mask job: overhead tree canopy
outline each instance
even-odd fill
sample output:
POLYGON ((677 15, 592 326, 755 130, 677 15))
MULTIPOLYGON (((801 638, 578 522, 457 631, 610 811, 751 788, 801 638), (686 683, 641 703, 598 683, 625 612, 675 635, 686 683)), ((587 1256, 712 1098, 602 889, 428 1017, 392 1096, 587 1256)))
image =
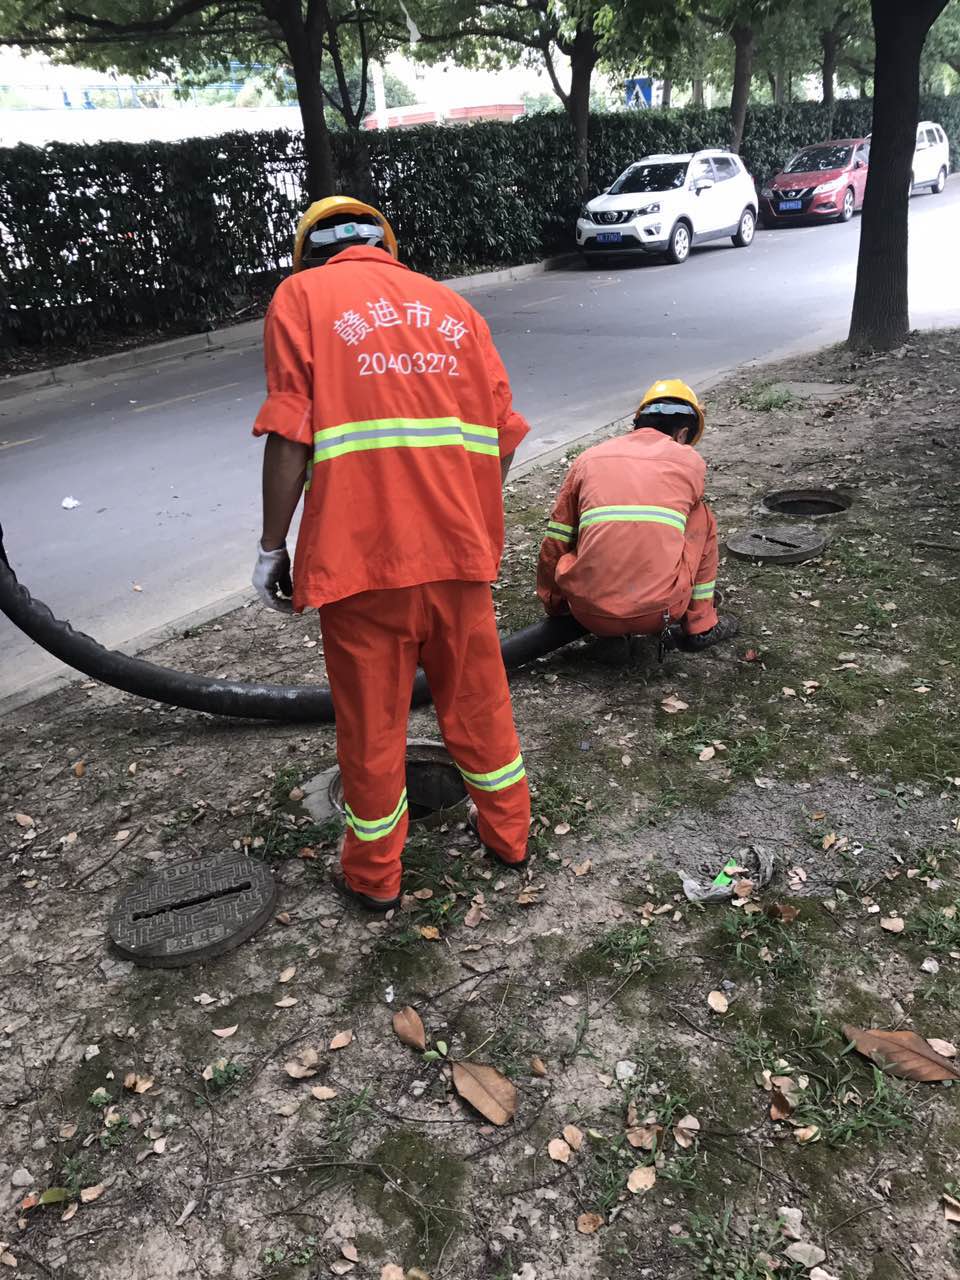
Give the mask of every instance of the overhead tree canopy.
MULTIPOLYGON (((347 128, 357 131, 368 108, 368 67, 371 57, 380 57, 408 34, 402 23, 403 7, 398 0, 38 0, 0 0, 0 31, 4 43, 45 50, 62 61, 138 74, 159 72, 197 74, 236 60, 247 64, 284 62, 291 70, 303 122, 307 191, 312 199, 333 192, 335 183, 325 111, 328 105, 340 114, 347 128)), ((370 176, 358 171, 354 182, 363 194, 370 176)))

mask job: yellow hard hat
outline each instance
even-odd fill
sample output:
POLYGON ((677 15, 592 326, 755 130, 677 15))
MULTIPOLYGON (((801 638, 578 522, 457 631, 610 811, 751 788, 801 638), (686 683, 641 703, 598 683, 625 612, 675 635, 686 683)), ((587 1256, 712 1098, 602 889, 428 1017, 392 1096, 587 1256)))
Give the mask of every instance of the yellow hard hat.
POLYGON ((319 223, 338 215, 354 215, 360 218, 376 221, 383 229, 383 246, 394 258, 398 258, 398 249, 395 234, 388 220, 374 207, 348 196, 331 196, 311 204, 301 218, 296 231, 293 259, 293 272, 304 269, 304 249, 309 232, 319 223))
POLYGON ((679 402, 689 405, 697 414, 697 427, 695 432, 687 442, 691 445, 696 445, 702 437, 705 424, 705 416, 703 407, 693 389, 680 379, 666 379, 655 382, 645 393, 637 410, 637 416, 650 404, 660 401, 679 402))

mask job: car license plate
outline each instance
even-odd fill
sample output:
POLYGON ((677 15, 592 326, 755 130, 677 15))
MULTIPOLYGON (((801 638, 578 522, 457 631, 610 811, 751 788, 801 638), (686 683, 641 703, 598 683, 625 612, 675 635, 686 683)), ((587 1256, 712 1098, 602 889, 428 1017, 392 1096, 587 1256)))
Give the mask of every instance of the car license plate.
POLYGON ((597 238, 598 242, 603 243, 617 243, 622 241, 622 233, 618 231, 613 231, 609 232, 602 232, 598 233, 597 238))
POLYGON ((797 210, 802 209, 802 201, 800 199, 779 201, 778 212, 797 210))

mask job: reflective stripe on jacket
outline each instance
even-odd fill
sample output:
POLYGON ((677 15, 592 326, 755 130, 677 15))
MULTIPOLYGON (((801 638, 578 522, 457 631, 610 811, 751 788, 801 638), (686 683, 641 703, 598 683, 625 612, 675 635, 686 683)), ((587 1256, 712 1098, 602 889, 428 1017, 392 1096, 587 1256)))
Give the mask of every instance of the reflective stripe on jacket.
POLYGON ((673 619, 681 618, 691 599, 712 596, 713 583, 694 586, 684 548, 684 532, 690 512, 703 500, 706 467, 702 457, 690 446, 680 445, 661 432, 644 427, 586 450, 571 466, 555 502, 541 548, 538 569, 538 593, 549 613, 560 613, 568 607, 594 615, 626 619, 668 611, 673 619))

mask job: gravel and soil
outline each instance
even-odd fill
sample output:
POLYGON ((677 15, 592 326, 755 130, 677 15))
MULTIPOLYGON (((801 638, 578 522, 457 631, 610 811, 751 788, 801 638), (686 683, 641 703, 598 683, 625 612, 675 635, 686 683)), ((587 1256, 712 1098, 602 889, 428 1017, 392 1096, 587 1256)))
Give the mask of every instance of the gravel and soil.
MULTIPOLYGON (((12 714, 0 729, 0 1263, 25 1276, 119 1280, 430 1276, 430 1280, 578 1280, 582 1277, 948 1279, 960 1269, 960 1231, 942 1194, 960 1195, 956 1086, 895 1079, 849 1049, 842 1026, 908 1031, 956 1044, 960 987, 960 723, 958 719, 960 334, 937 331, 888 356, 856 360, 840 349, 738 375, 708 396, 709 489, 724 536, 755 521, 764 492, 800 484, 837 487, 853 499, 848 511, 819 523, 830 542, 818 560, 784 569, 723 560, 724 607, 743 622, 736 642, 698 658, 641 652, 629 667, 604 666, 582 642, 536 663, 513 679, 514 703, 534 794, 533 860, 521 876, 490 864, 461 825, 418 830, 409 843, 402 910, 381 922, 346 907, 328 884, 340 832, 303 812, 298 787, 334 761, 332 728, 227 722, 151 704, 84 682, 12 714), (137 969, 109 952, 104 929, 116 897, 142 873, 188 854, 218 854, 236 847, 268 862, 281 886, 277 918, 230 955, 184 970, 137 969), (498 1069, 518 1090, 515 1118, 494 1126, 454 1095, 448 1057, 498 1069), (683 895, 682 878, 712 879, 728 860, 743 868, 736 898, 697 906, 683 895), (423 1017, 431 1050, 425 1057, 393 1036, 391 1016, 409 1004, 423 1017), (294 1080, 284 1065, 316 1049, 315 1074, 294 1080), (752 870, 772 854, 773 880, 763 888, 752 870)), ((250 606, 156 648, 154 661, 212 674, 302 682, 325 677, 315 616, 289 620, 250 606)), ((564 471, 558 463, 508 484, 508 550, 496 596, 504 630, 537 618, 532 569, 550 500, 564 471)), ((411 717, 412 737, 434 732, 428 710, 411 717)))

